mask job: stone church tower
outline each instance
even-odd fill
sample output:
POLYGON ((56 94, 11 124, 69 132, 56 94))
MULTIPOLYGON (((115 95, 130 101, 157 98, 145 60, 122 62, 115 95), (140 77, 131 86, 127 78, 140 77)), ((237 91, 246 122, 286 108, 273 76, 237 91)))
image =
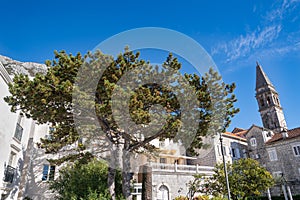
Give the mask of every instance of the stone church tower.
POLYGON ((276 133, 282 132, 283 130, 287 130, 287 127, 282 107, 281 107, 279 99, 279 96, 272 83, 271 83, 269 79, 264 72, 261 66, 257 63, 256 70, 256 97, 258 104, 260 113, 264 128, 268 128, 276 133))

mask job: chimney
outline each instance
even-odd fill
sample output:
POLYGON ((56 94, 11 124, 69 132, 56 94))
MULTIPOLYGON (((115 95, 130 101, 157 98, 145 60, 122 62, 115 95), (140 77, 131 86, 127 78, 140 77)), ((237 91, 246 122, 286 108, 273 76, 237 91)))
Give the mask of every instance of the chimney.
POLYGON ((285 139, 289 137, 288 134, 288 133, 287 129, 284 128, 282 132, 282 136, 284 140, 285 139))

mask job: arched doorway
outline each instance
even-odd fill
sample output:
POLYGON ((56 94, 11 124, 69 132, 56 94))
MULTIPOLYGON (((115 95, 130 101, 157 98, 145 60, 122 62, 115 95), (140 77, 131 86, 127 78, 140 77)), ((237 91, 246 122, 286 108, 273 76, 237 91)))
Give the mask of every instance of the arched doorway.
POLYGON ((169 190, 167 186, 163 185, 161 185, 158 190, 157 199, 158 200, 169 200, 169 190))

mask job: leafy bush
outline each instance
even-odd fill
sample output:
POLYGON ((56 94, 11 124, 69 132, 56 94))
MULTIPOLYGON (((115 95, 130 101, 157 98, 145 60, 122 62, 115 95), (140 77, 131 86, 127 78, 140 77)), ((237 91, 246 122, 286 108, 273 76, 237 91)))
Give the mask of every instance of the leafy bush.
POLYGON ((211 198, 211 200, 226 200, 228 199, 220 196, 215 197, 211 198))
POLYGON ((174 199, 175 200, 188 200, 188 198, 184 196, 179 196, 174 199))
MULTIPOLYGON (((94 160, 86 164, 78 163, 74 165, 67 166, 60 170, 60 174, 58 178, 50 183, 50 189, 58 194, 56 198, 60 200, 64 200, 68 199, 73 200, 96 200, 100 199, 103 200, 110 199, 108 192, 107 179, 108 169, 107 162, 94 160)), ((118 180, 116 180, 116 194, 121 194, 117 192, 121 190, 121 177, 117 176, 118 180)))
MULTIPOLYGON (((268 197, 264 196, 256 196, 252 197, 248 197, 247 200, 268 200, 268 197)), ((281 200, 285 198, 282 196, 272 196, 272 200, 281 200)), ((300 195, 295 195, 294 197, 293 195, 293 200, 300 200, 300 195)))
POLYGON ((209 200, 210 199, 209 196, 203 195, 204 196, 200 195, 198 196, 193 198, 193 200, 209 200))

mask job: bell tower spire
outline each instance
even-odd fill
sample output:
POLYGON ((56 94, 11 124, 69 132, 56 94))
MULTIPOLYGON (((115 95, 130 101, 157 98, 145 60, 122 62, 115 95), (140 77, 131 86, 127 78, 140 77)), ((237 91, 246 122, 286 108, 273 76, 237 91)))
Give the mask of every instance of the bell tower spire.
POLYGON ((281 106, 278 93, 258 62, 257 61, 256 70, 256 98, 258 103, 259 109, 263 124, 264 127, 274 131, 275 132, 281 132, 286 129, 287 129, 287 127, 282 107, 281 106))

